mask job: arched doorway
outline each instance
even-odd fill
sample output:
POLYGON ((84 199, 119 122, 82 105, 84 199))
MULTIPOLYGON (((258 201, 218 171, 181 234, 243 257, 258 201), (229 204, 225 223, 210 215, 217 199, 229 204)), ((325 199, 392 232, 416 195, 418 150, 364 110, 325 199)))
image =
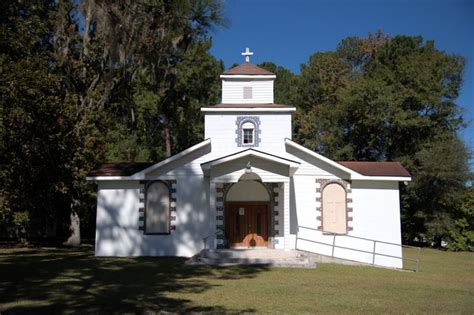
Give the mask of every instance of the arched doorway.
POLYGON ((265 186, 251 174, 245 174, 238 183, 231 186, 226 195, 225 202, 225 229, 228 246, 232 248, 239 248, 268 247, 268 242, 270 234, 270 213, 271 205, 270 196, 265 186))

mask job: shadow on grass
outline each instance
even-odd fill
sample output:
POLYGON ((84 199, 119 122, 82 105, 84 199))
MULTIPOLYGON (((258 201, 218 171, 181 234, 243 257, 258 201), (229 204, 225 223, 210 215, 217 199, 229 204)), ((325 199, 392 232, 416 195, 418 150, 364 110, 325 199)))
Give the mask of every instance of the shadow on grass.
POLYGON ((97 313, 124 312, 141 313, 145 311, 164 311, 180 313, 197 312, 226 313, 253 313, 255 309, 235 310, 220 306, 218 301, 210 301, 213 306, 197 305, 189 298, 194 294, 199 294, 207 290, 217 287, 216 280, 225 279, 238 279, 255 277, 258 273, 264 271, 266 267, 228 267, 186 266, 184 258, 108 258, 94 257, 92 249, 29 249, 31 250, 11 251, 0 254, 0 312, 11 313, 36 313, 88 312, 97 313))

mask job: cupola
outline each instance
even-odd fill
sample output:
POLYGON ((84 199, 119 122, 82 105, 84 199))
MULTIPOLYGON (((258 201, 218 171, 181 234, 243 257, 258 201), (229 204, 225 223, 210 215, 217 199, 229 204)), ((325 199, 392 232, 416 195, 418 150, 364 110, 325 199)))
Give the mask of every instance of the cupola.
POLYGON ((272 104, 274 100, 273 94, 274 82, 276 75, 271 72, 250 63, 250 56, 254 54, 246 47, 246 51, 241 54, 246 58, 244 63, 225 71, 220 77, 222 81, 222 104, 272 104))

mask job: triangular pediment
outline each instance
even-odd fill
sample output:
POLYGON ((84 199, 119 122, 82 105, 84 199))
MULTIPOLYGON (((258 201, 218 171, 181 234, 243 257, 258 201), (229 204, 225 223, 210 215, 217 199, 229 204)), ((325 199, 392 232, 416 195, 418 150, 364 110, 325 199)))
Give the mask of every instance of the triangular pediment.
POLYGON ((205 175, 208 175, 211 169, 214 167, 229 163, 245 158, 251 158, 249 157, 260 159, 272 164, 277 164, 289 167, 291 174, 299 167, 300 163, 296 161, 285 158, 275 155, 253 149, 247 149, 245 150, 228 155, 224 156, 218 158, 201 164, 201 167, 205 175))

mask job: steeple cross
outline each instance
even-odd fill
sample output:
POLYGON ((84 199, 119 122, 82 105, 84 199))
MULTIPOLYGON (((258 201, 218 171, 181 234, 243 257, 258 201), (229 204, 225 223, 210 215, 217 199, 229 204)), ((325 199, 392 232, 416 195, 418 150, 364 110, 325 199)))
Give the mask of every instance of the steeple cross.
POLYGON ((250 62, 250 56, 251 56, 255 53, 251 52, 250 51, 248 47, 247 47, 244 53, 243 51, 241 54, 243 56, 245 56, 245 62, 248 63, 250 62))

